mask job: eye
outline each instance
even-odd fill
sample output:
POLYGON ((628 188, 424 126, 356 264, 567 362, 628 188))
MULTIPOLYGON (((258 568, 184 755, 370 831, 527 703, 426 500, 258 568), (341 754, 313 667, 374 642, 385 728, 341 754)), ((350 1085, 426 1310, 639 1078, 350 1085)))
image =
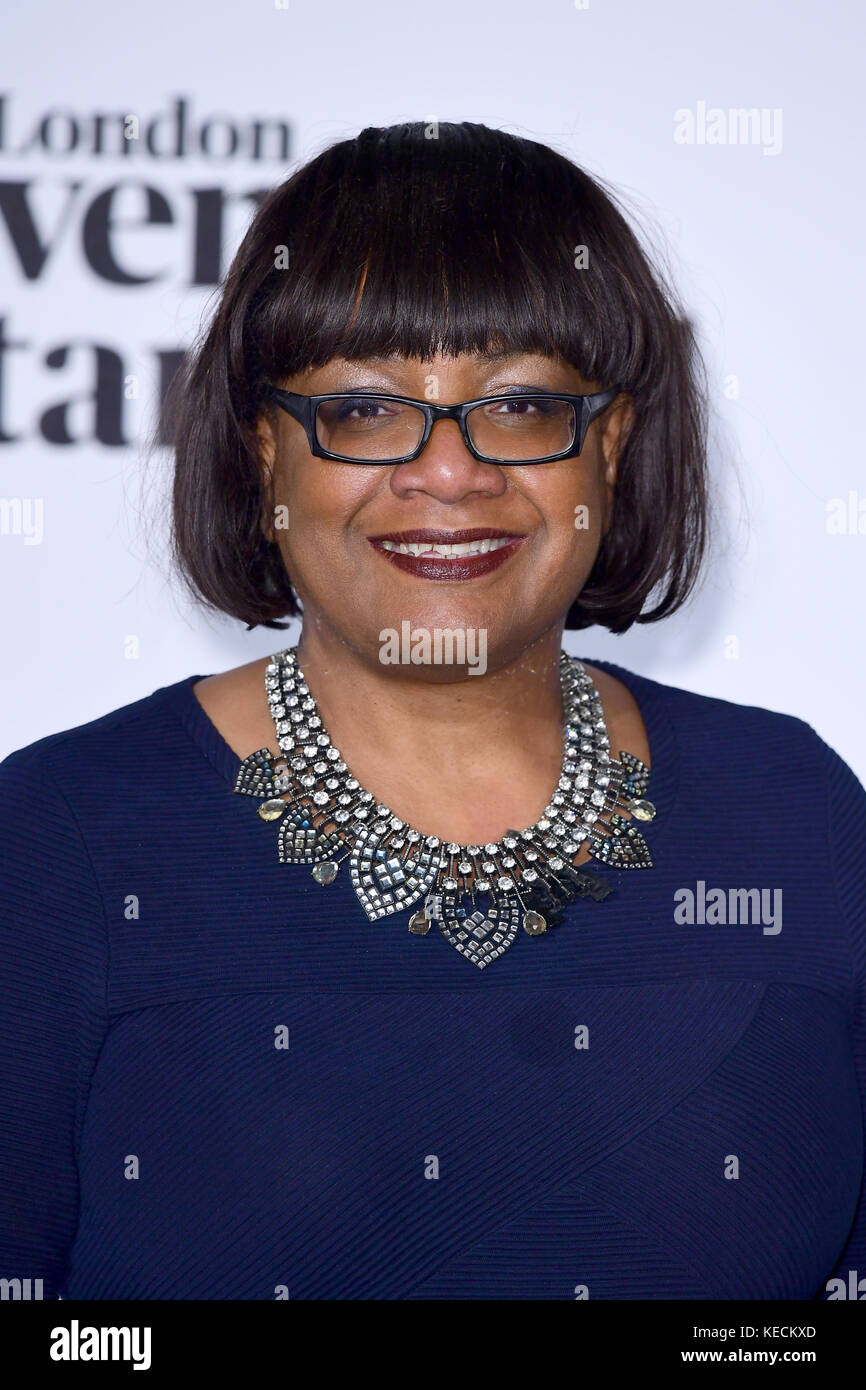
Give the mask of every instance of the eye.
POLYGON ((333 418, 340 420, 349 420, 353 418, 360 420, 382 418, 376 413, 381 411, 387 414, 386 404, 383 400, 360 397, 354 397, 330 403, 333 413, 333 418))
POLYGON ((563 402, 557 399, 537 398, 530 398, 515 396, 506 400, 493 403, 484 408, 486 412, 493 415, 507 415, 526 418, 531 418, 553 416, 562 410, 563 402))

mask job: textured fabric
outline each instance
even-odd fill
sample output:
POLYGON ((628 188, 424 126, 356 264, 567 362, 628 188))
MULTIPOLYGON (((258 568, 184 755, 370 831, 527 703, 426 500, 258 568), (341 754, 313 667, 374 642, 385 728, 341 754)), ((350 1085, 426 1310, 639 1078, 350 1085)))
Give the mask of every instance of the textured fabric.
POLYGON ((0 1086, 0 1278, 43 1279, 46 1297, 85 1298, 668 1299, 825 1297, 829 1278, 866 1279, 863 1117, 866 1074, 866 794, 844 762, 800 719, 689 693, 598 661, 633 691, 647 727, 653 767, 648 792, 659 813, 645 830, 655 867, 631 873, 594 866, 617 890, 606 902, 576 902, 558 928, 534 940, 523 933, 503 957, 479 972, 433 930, 423 939, 407 933, 408 913, 368 923, 342 870, 333 886, 319 887, 306 868, 278 863, 275 826, 259 820, 254 799, 232 794, 239 761, 196 701, 193 675, 81 727, 38 740, 0 763, 0 1086), (768 912, 732 922, 682 921, 684 889, 699 895, 716 889, 764 889, 768 912))

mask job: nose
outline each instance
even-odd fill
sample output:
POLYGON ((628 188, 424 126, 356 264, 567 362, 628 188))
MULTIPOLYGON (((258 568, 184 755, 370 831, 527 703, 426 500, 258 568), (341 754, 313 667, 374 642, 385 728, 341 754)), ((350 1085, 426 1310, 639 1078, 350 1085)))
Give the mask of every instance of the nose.
POLYGON ((441 419, 434 422, 428 441, 418 458, 394 467, 391 477, 391 488, 395 495, 402 498, 418 494, 426 494, 445 504, 458 503, 475 494, 493 497, 502 495, 508 486, 503 469, 496 464, 475 459, 466 446, 456 420, 441 419))

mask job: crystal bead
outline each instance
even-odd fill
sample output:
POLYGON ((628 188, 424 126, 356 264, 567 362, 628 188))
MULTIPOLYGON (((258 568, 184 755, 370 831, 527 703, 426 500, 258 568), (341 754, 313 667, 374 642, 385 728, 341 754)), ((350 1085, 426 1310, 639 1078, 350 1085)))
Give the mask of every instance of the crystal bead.
POLYGON ((638 820, 645 821, 650 821, 656 816, 656 809, 653 803, 644 799, 636 799, 628 802, 627 807, 638 820))
POLYGON ((547 922, 543 915, 534 911, 528 911, 524 914, 523 921, 523 926, 525 931, 531 935, 538 935, 544 933, 547 928, 547 922))
POLYGON ((324 862, 314 866, 312 872, 312 876, 316 882, 323 886, 331 884, 337 876, 338 870, 337 864, 330 862, 324 862))
POLYGON ((408 923, 408 928, 411 933, 418 935, 425 935, 429 931, 431 924, 431 919, 422 909, 413 914, 408 923))
POLYGON ((283 814, 286 808, 286 803, 281 799, 268 799, 257 808, 259 817, 265 821, 271 821, 276 819, 283 814))

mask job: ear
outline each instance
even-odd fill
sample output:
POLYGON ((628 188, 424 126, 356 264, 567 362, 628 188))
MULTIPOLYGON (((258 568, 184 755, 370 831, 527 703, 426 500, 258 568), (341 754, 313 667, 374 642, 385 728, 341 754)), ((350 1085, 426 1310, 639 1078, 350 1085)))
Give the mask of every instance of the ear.
POLYGON ((276 428, 271 418, 264 412, 258 417, 255 427, 256 447, 262 483, 263 508, 259 524, 263 535, 270 543, 275 543, 273 509, 271 502, 273 495, 273 475, 277 449, 277 437, 276 428))
POLYGON ((635 411, 632 399, 625 393, 621 393, 611 404, 605 412, 602 420, 601 447, 604 460, 604 482, 611 491, 615 485, 619 460, 635 421, 635 411))

